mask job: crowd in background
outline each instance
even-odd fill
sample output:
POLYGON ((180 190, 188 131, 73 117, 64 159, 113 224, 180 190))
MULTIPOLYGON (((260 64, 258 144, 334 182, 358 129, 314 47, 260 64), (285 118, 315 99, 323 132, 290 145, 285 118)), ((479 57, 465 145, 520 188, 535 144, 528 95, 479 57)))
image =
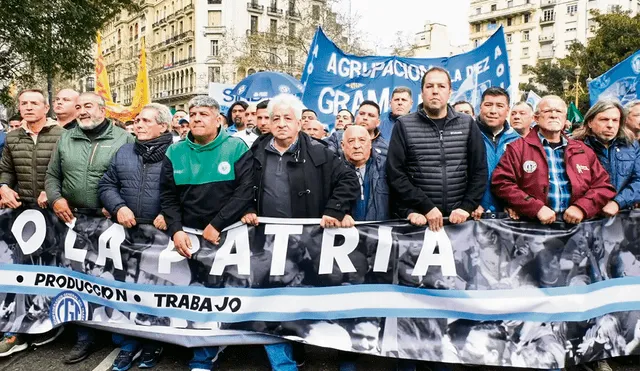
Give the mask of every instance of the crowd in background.
MULTIPOLYGON (((513 219, 526 219, 548 224, 561 220, 572 225, 601 216, 610 217, 640 204, 640 101, 623 107, 615 101, 599 101, 590 108, 581 127, 572 127, 567 119, 567 104, 558 96, 544 96, 535 110, 525 102, 513 103, 504 88, 492 87, 483 92, 478 115, 467 101, 449 105, 452 81, 447 71, 434 66, 422 78, 421 102, 415 112, 410 112, 415 98, 408 87, 394 87, 388 114, 375 101, 363 100, 357 112, 338 110, 332 131, 295 96, 283 94, 259 103, 235 102, 225 114, 215 100, 204 95, 193 98, 185 111, 172 112, 157 102, 145 106, 133 122, 121 123, 107 119, 104 99, 93 93, 80 94, 69 89, 60 90, 54 100, 55 120, 46 116, 49 109, 46 96, 40 90, 25 90, 18 95, 19 116, 10 118, 0 161, 0 203, 7 208, 50 208, 63 221, 70 224, 77 214, 108 217, 127 228, 149 223, 168 234, 180 254, 190 258, 192 243, 183 227, 201 230, 204 239, 217 246, 222 229, 238 221, 257 226, 260 217, 297 218, 320 218, 322 228, 352 227, 356 222, 400 218, 438 232, 446 223, 457 224, 503 212, 513 219)), ((113 365, 113 371, 127 370, 137 363, 140 368, 153 368, 163 350, 162 344, 116 334, 112 338, 121 350, 113 365)), ((0 344, 0 357, 55 340, 61 327, 39 336, 6 332, 0 344)), ((299 347, 286 342, 264 346, 273 370, 296 370, 301 359, 299 347)), ((77 325, 77 343, 64 360, 69 363, 81 362, 94 350, 95 330, 77 325)), ((213 369, 221 347, 196 347, 189 368, 197 371, 213 369)), ((345 353, 339 369, 356 370, 357 358, 345 353)), ((415 370, 416 362, 398 361, 398 369, 415 370)), ((606 371, 606 362, 600 362, 598 369, 606 371)))

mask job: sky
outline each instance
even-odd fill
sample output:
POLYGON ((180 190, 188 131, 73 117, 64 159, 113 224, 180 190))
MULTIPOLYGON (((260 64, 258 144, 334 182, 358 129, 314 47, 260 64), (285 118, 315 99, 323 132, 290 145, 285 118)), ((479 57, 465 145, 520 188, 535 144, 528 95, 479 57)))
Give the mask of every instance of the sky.
POLYGON ((466 44, 468 40, 469 24, 468 26, 469 0, 340 0, 338 10, 345 14, 349 14, 349 3, 351 3, 351 13, 355 23, 355 27, 365 35, 369 42, 367 46, 373 49, 377 49, 377 53, 388 52, 396 37, 398 30, 409 37, 412 43, 416 32, 423 29, 426 21, 447 24, 451 44, 456 45, 466 44))

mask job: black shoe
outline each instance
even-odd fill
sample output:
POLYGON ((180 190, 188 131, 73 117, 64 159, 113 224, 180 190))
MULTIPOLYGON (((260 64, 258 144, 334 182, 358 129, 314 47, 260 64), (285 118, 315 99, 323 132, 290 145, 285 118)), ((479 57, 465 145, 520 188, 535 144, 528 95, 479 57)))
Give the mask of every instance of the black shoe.
POLYGON ((45 333, 36 335, 31 342, 31 346, 38 347, 52 342, 60 336, 64 330, 62 326, 51 330, 45 333))
POLYGON ((71 351, 66 355, 63 361, 66 364, 72 364, 80 362, 87 358, 93 351, 94 346, 93 342, 82 342, 84 343, 77 342, 73 347, 71 351))
POLYGON ((148 368, 152 368, 156 366, 163 351, 163 347, 161 346, 147 345, 143 347, 142 353, 139 359, 138 367, 142 369, 148 368))

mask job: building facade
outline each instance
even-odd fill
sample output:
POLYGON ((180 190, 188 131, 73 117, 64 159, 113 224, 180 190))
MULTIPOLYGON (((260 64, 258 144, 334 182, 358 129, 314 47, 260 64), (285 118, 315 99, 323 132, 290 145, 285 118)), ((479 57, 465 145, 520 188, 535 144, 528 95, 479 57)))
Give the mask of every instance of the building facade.
POLYGON ((512 86, 516 87, 521 83, 528 83, 532 76, 527 72, 527 68, 535 65, 540 60, 552 60, 565 57, 568 53, 568 47, 576 41, 585 44, 594 36, 596 26, 590 11, 596 9, 602 13, 609 12, 618 7, 636 14, 640 5, 639 1, 605 0, 471 0, 469 21, 470 27, 470 42, 474 47, 480 44, 501 26, 504 27, 511 72, 512 86))
POLYGON ((468 51, 468 45, 455 46, 451 45, 448 27, 443 24, 426 21, 422 30, 416 33, 411 49, 402 54, 409 57, 426 58, 434 58, 450 56, 468 51))
POLYGON ((287 48, 286 41, 262 51, 259 46, 248 51, 248 40, 253 37, 285 28, 292 37, 305 26, 307 15, 318 14, 324 10, 327 0, 142 0, 140 12, 130 14, 124 11, 103 29, 103 53, 114 101, 126 105, 130 105, 135 87, 141 38, 145 37, 152 100, 166 105, 174 109, 183 109, 191 98, 199 94, 207 94, 209 83, 216 82, 234 84, 250 74, 263 69, 262 65, 251 66, 251 58, 244 58, 245 63, 237 64, 242 56, 262 53, 282 63, 283 69, 295 76, 301 74, 306 57, 303 53, 287 48))

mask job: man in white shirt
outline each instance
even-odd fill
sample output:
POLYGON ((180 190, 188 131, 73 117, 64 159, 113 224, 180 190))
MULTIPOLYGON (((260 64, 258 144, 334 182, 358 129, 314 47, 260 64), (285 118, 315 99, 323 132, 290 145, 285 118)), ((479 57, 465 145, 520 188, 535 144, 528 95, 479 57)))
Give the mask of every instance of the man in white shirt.
POLYGON ((244 128, 240 129, 235 133, 231 136, 237 137, 243 140, 247 145, 250 149, 255 140, 259 137, 253 130, 256 125, 257 117, 257 105, 253 103, 249 104, 245 111, 244 116, 244 128))

